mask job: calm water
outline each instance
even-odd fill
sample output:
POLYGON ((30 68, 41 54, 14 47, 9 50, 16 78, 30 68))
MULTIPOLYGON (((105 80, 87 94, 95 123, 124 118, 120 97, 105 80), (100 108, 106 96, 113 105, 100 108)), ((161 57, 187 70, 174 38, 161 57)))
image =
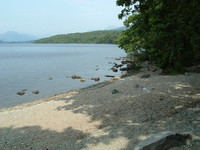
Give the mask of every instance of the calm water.
POLYGON ((125 52, 117 47, 116 45, 105 45, 89 44, 91 45, 83 44, 16 44, 0 44, 0 108, 12 106, 23 103, 28 102, 42 98, 47 97, 60 93, 89 86, 98 83, 89 79, 96 76, 101 78, 100 82, 110 79, 105 77, 103 75, 120 75, 120 73, 114 73, 109 69, 113 66, 108 62, 117 62, 114 58, 126 56, 125 52), (86 79, 86 82, 82 83, 78 80, 73 80, 70 78, 66 78, 73 75, 79 75, 86 79), (20 91, 25 89, 27 90, 25 96, 20 96, 16 94, 19 90, 20 91), (40 92, 38 95, 32 94, 32 90, 39 90, 40 92), (54 80, 48 80, 51 76, 54 80))

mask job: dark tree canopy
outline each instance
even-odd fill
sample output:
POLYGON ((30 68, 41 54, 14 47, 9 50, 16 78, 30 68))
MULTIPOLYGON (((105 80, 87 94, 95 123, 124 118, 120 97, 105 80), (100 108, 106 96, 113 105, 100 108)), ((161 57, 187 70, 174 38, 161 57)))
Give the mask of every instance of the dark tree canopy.
POLYGON ((129 28, 121 34, 122 35, 118 43, 121 48, 125 49, 126 52, 130 52, 137 56, 143 60, 148 60, 156 64, 161 67, 166 71, 177 71, 182 72, 184 66, 192 65, 200 62, 200 0, 117 0, 117 5, 123 7, 123 9, 119 15, 119 19, 125 18, 124 24, 129 28))

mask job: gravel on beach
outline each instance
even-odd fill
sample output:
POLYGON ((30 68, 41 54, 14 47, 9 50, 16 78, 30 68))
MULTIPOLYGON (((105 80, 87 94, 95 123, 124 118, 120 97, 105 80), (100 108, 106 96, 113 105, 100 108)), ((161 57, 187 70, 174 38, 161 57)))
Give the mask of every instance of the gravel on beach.
POLYGON ((200 74, 194 73, 173 76, 161 75, 151 72, 138 72, 140 73, 125 77, 119 80, 110 81, 94 86, 57 95, 56 96, 10 108, 0 110, 0 150, 26 150, 30 149, 35 150, 99 150, 103 149, 108 150, 133 150, 136 145, 141 141, 146 139, 150 135, 165 131, 169 131, 181 133, 188 132, 194 136, 191 144, 176 148, 171 148, 174 150, 199 150, 200 144, 200 74), (149 74, 147 78, 141 78, 144 74, 149 74))

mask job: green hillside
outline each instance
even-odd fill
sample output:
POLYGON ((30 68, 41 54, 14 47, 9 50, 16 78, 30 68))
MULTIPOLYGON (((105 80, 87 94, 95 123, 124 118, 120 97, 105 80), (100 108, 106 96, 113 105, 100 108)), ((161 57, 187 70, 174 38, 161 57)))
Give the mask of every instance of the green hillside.
POLYGON ((35 41, 35 43, 73 43, 96 44, 115 44, 119 37, 121 33, 121 31, 105 30, 101 31, 97 31, 81 33, 63 34, 41 39, 35 41))

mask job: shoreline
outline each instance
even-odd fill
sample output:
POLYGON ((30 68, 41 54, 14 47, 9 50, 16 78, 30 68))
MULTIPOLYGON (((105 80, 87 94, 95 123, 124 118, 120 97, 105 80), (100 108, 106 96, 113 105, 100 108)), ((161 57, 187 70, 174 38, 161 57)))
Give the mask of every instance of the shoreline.
POLYGON ((7 70, 2 74, 1 83, 2 86, 1 91, 1 102, 0 109, 6 108, 13 107, 17 105, 49 97, 54 95, 92 85, 97 83, 90 78, 101 77, 100 82, 105 80, 109 80, 109 78, 104 77, 104 75, 111 74, 120 76, 119 72, 115 73, 110 70, 112 66, 111 62, 120 63, 120 60, 114 60, 117 58, 125 57, 126 53, 115 46, 111 45, 105 46, 107 45, 85 45, 85 46, 70 44, 72 45, 51 45, 35 46, 31 44, 24 46, 20 44, 15 46, 17 46, 17 51, 14 45, 7 44, 4 48, 6 50, 5 54, 2 50, 2 57, 6 57, 2 61, 2 69, 7 70), (86 79, 79 82, 68 79, 68 76, 79 75, 86 79), (29 53, 25 52, 23 47, 30 48, 29 53), (5 60, 9 65, 10 63, 9 68, 3 65, 5 60), (29 62, 28 58, 35 58, 29 62), (83 62, 82 58, 83 54, 85 56, 83 62), (98 47, 96 51, 92 50, 97 47, 98 47), (17 67, 13 64, 18 63, 17 67), (88 61, 87 57, 92 59, 88 61), (15 54, 15 51, 20 52, 15 54), (19 58, 17 59, 10 59, 12 58, 19 58), (27 62, 27 63, 23 64, 22 62, 27 62), (83 47, 84 53, 82 50, 83 47), (51 49, 50 51, 47 49, 51 49), (40 65, 42 62, 42 66, 40 65))
POLYGON ((98 83, 96 83, 92 85, 87 86, 83 88, 73 89, 75 90, 70 90, 66 92, 63 92, 55 94, 51 96, 39 99, 34 100, 30 102, 26 102, 21 104, 17 104, 17 105, 4 108, 0 108, 0 112, 10 111, 12 110, 23 109, 25 107, 29 107, 40 104, 44 102, 52 101, 52 100, 62 97, 66 95, 69 95, 74 92, 80 92, 86 90, 84 89, 89 89, 95 87, 99 88, 105 86, 109 84, 111 84, 116 81, 120 79, 121 78, 121 79, 131 76, 135 75, 141 71, 129 71, 131 72, 126 72, 126 73, 118 77, 119 76, 113 76, 119 78, 119 79, 115 79, 112 77, 107 77, 109 78, 113 78, 109 80, 108 80, 98 83))
MULTIPOLYGON (((52 101, 52 100, 60 98, 64 96, 70 95, 71 93, 84 91, 85 89, 89 89, 95 87, 99 88, 100 87, 105 86, 109 84, 111 84, 116 80, 111 79, 100 83, 98 83, 82 88, 71 90, 69 91, 56 94, 54 96, 50 96, 45 98, 37 99, 30 102, 19 104, 18 104, 14 106, 4 108, 0 108, 0 112, 10 111, 13 110, 22 109, 26 107, 29 107, 40 104, 44 102, 52 101)), ((126 75, 123 77, 123 76, 119 78, 122 78, 126 77, 126 75)))
POLYGON ((67 149, 72 150, 76 149, 81 150, 106 149, 118 150, 123 149, 133 149, 139 142, 144 140, 151 135, 167 131, 171 131, 175 133, 183 133, 188 132, 193 135, 193 139, 190 145, 186 145, 172 150, 184 150, 182 149, 195 150, 200 147, 200 122, 199 118, 200 114, 200 74, 196 73, 191 73, 183 75, 170 76, 166 75, 159 75, 153 72, 143 70, 135 74, 130 75, 115 81, 111 80, 84 88, 64 93, 59 94, 55 96, 16 106, 0 112, 1 123, 0 124, 0 149, 4 150, 11 149, 19 149, 23 150, 30 149, 54 149, 63 150, 67 149))

